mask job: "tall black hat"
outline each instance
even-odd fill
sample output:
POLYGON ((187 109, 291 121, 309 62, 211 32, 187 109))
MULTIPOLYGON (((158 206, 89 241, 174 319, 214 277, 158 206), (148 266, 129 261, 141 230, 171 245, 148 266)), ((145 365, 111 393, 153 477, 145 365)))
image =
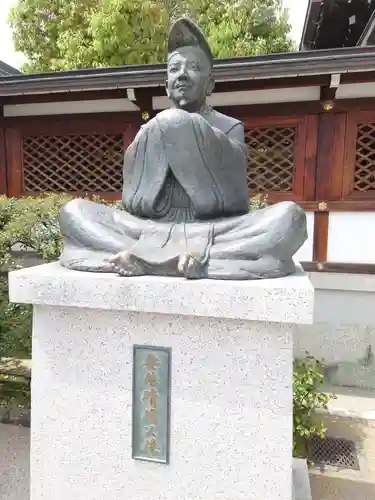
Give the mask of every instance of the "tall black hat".
POLYGON ((168 53, 170 54, 182 47, 191 46, 199 47, 206 55, 211 64, 213 64, 213 56, 209 45, 203 33, 195 23, 186 17, 183 17, 176 20, 171 27, 168 39, 168 53))

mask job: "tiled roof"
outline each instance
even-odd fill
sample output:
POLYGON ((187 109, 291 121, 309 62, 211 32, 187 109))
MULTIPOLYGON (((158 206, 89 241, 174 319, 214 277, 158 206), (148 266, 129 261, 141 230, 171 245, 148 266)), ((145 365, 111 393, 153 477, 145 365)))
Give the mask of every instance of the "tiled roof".
POLYGON ((356 1, 348 0, 309 0, 308 4, 306 17, 301 39, 300 50, 315 50, 330 49, 346 47, 353 47, 357 45, 373 45, 375 40, 374 32, 375 10, 375 0, 360 0, 356 1))
POLYGON ((17 75, 22 73, 17 69, 1 61, 0 62, 0 76, 17 75))

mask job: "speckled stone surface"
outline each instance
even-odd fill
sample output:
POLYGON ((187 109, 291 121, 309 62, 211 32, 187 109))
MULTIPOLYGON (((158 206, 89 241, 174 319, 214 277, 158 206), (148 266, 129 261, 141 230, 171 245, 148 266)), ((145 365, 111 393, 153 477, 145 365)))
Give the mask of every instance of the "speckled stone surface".
POLYGON ((308 279, 300 270, 295 276, 274 280, 233 282, 146 277, 140 278, 121 278, 111 275, 90 274, 66 270, 55 263, 10 273, 10 297, 12 301, 34 304, 33 342, 31 491, 33 500, 136 500, 152 498, 158 500, 291 500, 292 495, 292 374, 293 354, 292 337, 297 324, 312 323, 314 291, 308 279), (131 459, 132 353, 133 344, 148 344, 172 348, 171 449, 170 465, 140 462, 131 459))
POLYGON ((206 280, 190 281, 178 278, 160 277, 121 278, 114 275, 91 273, 85 273, 64 269, 57 262, 31 268, 24 269, 10 273, 9 284, 10 300, 14 302, 56 306, 72 306, 82 308, 113 310, 121 311, 126 310, 157 313, 240 319, 299 324, 311 324, 313 320, 313 305, 314 295, 313 288, 306 274, 299 270, 295 275, 271 280, 249 281, 224 281, 206 280))
POLYGON ((30 500, 30 429, 13 425, 8 425, 0 424, 0 500, 30 500))
POLYGON ((66 307, 35 306, 33 347, 32 408, 32 500, 138 500, 142 499, 169 500, 291 500, 292 489, 292 325, 228 319, 66 307), (135 343, 172 347, 172 363, 171 465, 147 463, 131 460, 132 348, 135 343))

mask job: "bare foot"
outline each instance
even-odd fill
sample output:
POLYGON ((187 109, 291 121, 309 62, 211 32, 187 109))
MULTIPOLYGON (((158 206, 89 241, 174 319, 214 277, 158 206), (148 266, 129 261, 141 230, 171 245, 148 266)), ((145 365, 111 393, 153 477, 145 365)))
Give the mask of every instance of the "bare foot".
POLYGON ((125 250, 118 253, 109 259, 110 264, 112 265, 114 269, 119 275, 127 277, 136 276, 141 276, 146 274, 145 265, 143 261, 132 254, 128 251, 125 250))
POLYGON ((196 258, 191 254, 185 254, 180 257, 178 264, 178 271, 183 275, 184 275, 186 279, 199 279, 204 277, 205 273, 205 265, 203 264, 196 258))

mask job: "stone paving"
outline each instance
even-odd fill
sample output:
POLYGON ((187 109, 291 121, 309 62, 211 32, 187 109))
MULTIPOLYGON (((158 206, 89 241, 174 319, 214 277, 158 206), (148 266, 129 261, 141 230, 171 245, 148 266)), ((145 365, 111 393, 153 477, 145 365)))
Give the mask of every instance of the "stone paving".
POLYGON ((30 443, 30 429, 28 428, 15 425, 10 425, 0 424, 0 500, 29 500, 30 496, 29 485, 30 478, 29 471, 30 459, 29 461, 30 443))

